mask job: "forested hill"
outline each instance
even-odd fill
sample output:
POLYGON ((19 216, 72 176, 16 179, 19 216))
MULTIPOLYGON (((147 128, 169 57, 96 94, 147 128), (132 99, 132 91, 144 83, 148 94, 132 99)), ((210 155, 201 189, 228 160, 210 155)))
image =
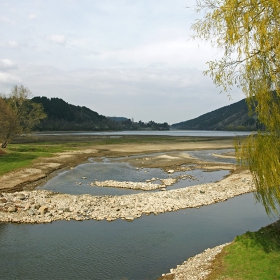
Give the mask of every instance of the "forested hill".
POLYGON ((196 118, 186 121, 178 123, 172 125, 171 128, 175 129, 190 130, 253 130, 260 129, 260 126, 258 122, 255 113, 251 116, 248 115, 248 108, 245 99, 243 100, 202 115, 196 118))
POLYGON ((31 101, 42 104, 44 110, 47 115, 47 118, 41 121, 40 124, 35 127, 36 130, 43 131, 93 131, 116 130, 143 130, 147 129, 152 130, 168 130, 170 126, 166 123, 160 124, 152 121, 145 123, 140 121, 138 122, 134 122, 129 119, 120 117, 118 120, 101 115, 94 111, 86 107, 72 105, 59 98, 35 97, 31 101))

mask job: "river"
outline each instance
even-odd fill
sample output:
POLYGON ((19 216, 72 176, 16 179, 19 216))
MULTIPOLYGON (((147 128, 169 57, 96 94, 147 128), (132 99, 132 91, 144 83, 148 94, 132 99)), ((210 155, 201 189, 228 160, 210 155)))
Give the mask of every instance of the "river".
MULTIPOLYGON (((253 194, 246 194, 221 203, 195 209, 188 209, 156 215, 144 215, 130 223, 121 219, 112 222, 102 221, 57 221, 50 224, 39 224, 35 225, 25 224, 0 223, 0 263, 1 279, 131 279, 155 279, 190 257, 207 249, 233 240, 236 235, 242 234, 248 230, 253 231, 274 221, 268 218, 262 205, 255 203, 253 194)), ((101 195, 108 194, 121 195, 136 191, 129 190, 121 190, 110 188, 98 188, 106 191, 101 193, 86 184, 94 179, 113 178, 120 180, 142 180, 148 176, 153 176, 161 178, 169 176, 159 169, 142 169, 137 171, 126 163, 113 162, 105 159, 100 164, 92 161, 80 165, 73 169, 59 174, 41 188, 70 193, 88 193, 90 188, 92 195, 101 195), (88 181, 79 186, 75 184, 76 179, 86 175, 88 181)), ((186 186, 219 180, 229 172, 226 171, 205 172, 201 170, 190 170, 188 174, 194 176, 198 180, 190 180, 176 183, 172 188, 181 188, 183 183, 186 186)), ((195 156, 211 160, 211 156, 214 151, 199 151, 195 156)), ((180 175, 175 172, 172 176, 180 175)))

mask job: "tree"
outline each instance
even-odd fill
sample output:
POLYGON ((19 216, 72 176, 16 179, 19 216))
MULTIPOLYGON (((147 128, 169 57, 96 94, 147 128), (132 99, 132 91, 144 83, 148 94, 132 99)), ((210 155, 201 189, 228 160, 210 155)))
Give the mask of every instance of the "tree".
POLYGON ((34 126, 42 119, 46 117, 46 115, 43 110, 42 105, 32 102, 28 99, 31 95, 30 90, 22 85, 20 86, 14 85, 9 96, 0 96, 0 139, 2 143, 1 147, 5 149, 8 144, 13 138, 22 134, 23 133, 30 132, 34 126))
POLYGON ((208 70, 204 73, 210 75, 216 85, 221 87, 225 91, 229 91, 234 84, 240 87, 247 98, 247 102, 250 110, 254 109, 258 117, 258 121, 265 126, 266 131, 247 138, 236 150, 242 164, 249 166, 257 190, 255 195, 258 201, 262 202, 268 214, 274 212, 279 215, 277 209, 280 203, 280 122, 280 13, 280 0, 197 0, 197 12, 203 12, 203 18, 195 22, 192 27, 195 32, 194 38, 200 38, 210 42, 222 51, 222 59, 208 62, 208 70))

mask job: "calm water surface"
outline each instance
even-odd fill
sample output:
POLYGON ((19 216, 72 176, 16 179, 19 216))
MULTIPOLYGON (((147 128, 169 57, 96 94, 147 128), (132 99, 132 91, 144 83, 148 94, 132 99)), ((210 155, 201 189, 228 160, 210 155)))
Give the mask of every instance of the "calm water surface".
POLYGON ((171 268, 181 263, 187 258, 201 252, 205 249, 231 241, 236 236, 249 230, 253 231, 272 222, 266 215, 261 205, 255 205, 252 193, 223 202, 198 209, 189 209, 157 215, 144 216, 131 222, 117 220, 113 222, 101 221, 58 221, 50 224, 28 225, 22 224, 18 225, 6 223, 0 224, 0 240, 1 244, 0 255, 0 263, 1 279, 156 279, 171 268))
POLYGON ((153 136, 151 135, 168 136, 197 136, 195 137, 203 136, 201 137, 207 136, 211 137, 215 136, 220 137, 224 137, 229 136, 227 137, 238 136, 246 136, 251 134, 253 132, 241 131, 217 131, 189 130, 169 130, 167 131, 123 131, 101 132, 92 132, 88 131, 82 132, 48 132, 38 133, 36 134, 43 135, 98 135, 111 136, 134 135, 148 135, 153 136))
MULTIPOLYGON (((178 177, 181 175, 192 175, 195 179, 180 180, 174 185, 167 187, 167 190, 185 187, 205 183, 214 182, 220 180, 225 176, 229 174, 229 171, 225 170, 210 172, 206 172, 198 169, 184 172, 176 172, 171 175, 169 175, 159 168, 144 168, 138 170, 126 163, 115 163, 106 161, 102 163, 91 162, 77 166, 76 168, 62 172, 52 179, 48 181, 45 185, 40 186, 36 189, 44 189, 62 193, 77 194, 106 195, 120 195, 140 193, 145 191, 116 188, 104 187, 93 187, 88 185, 95 180, 103 181, 104 180, 128 181, 137 182, 144 182, 148 179, 156 178, 163 179, 167 178, 178 177), (86 177, 86 179, 82 179, 82 177, 86 177)), ((158 179, 155 183, 161 183, 158 179)))

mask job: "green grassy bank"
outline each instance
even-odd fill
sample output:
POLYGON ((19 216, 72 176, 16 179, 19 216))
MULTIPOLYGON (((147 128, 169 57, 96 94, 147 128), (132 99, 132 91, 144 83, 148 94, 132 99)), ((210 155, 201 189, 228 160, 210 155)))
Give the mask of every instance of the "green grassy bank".
POLYGON ((55 153, 64 151, 69 149, 72 147, 69 145, 54 144, 46 143, 36 144, 10 144, 0 155, 0 176, 8 172, 24 167, 31 165, 34 160, 40 157, 52 157, 55 153))
POLYGON ((236 237, 233 243, 223 249, 216 259, 213 264, 213 271, 207 279, 210 280, 219 279, 228 280, 232 279, 237 280, 272 280, 280 279, 280 219, 278 221, 255 232, 246 232, 245 234, 236 237))

